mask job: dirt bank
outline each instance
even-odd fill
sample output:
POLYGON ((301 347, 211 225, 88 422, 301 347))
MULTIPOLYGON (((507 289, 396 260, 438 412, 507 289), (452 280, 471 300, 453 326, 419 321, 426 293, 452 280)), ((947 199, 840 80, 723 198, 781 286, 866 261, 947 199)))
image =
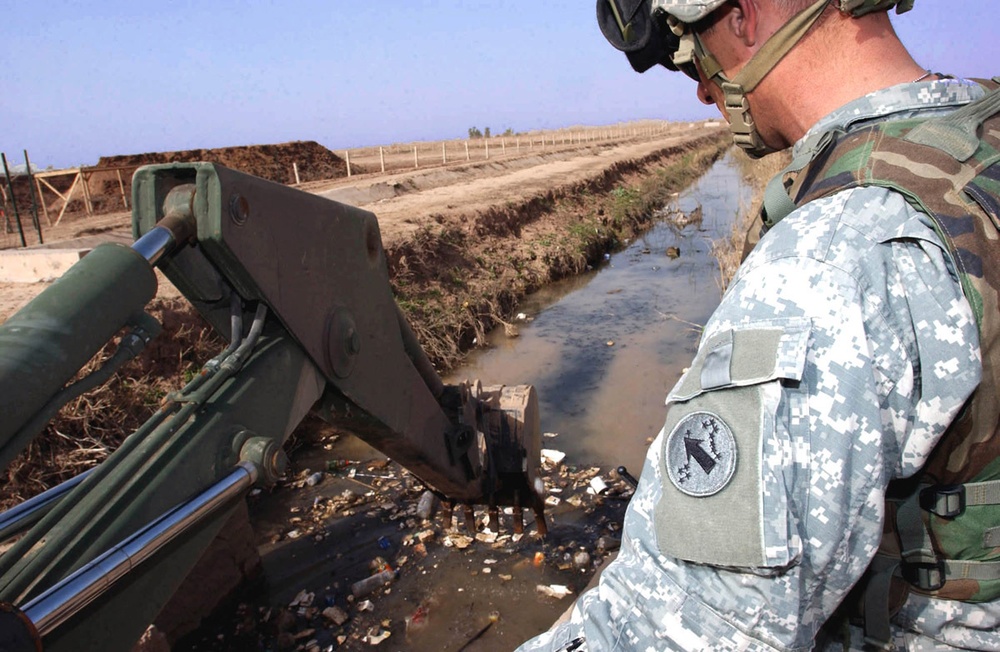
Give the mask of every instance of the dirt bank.
POLYGON ((565 171, 563 161, 554 162, 531 181, 524 170, 499 179, 473 181, 462 206, 482 207, 470 212, 456 204, 422 222, 411 224, 389 205, 385 221, 379 207, 394 293, 432 359, 443 370, 458 362, 462 352, 483 339, 484 332, 499 323, 506 323, 520 298, 542 285, 583 270, 646 227, 653 209, 662 205, 717 159, 728 146, 725 135, 715 132, 684 140, 670 140, 653 147, 629 148, 636 156, 601 161, 601 155, 589 157, 571 172, 565 171), (504 193, 515 187, 522 189, 518 198, 486 205, 481 197, 504 193))
MULTIPOLYGON (((19 175, 11 178, 16 210, 6 183, 2 183, 0 214, 6 211, 0 230, 0 249, 22 246, 15 216, 19 219, 28 246, 40 241, 33 219, 37 214, 42 241, 51 242, 67 238, 60 222, 88 222, 86 227, 77 227, 92 234, 102 232, 105 226, 120 221, 122 211, 127 211, 127 198, 131 196, 132 173, 140 166, 151 164, 208 161, 279 183, 289 184, 313 182, 347 176, 347 163, 336 154, 314 141, 295 141, 283 143, 108 156, 101 157, 95 166, 75 168, 69 171, 42 171, 31 185, 27 175, 19 175), (67 197, 69 202, 63 215, 64 201, 67 197), (82 184, 77 178, 78 170, 82 176, 82 184), (111 221, 104 217, 113 213, 111 221)), ((355 173, 365 170, 354 164, 355 173)))

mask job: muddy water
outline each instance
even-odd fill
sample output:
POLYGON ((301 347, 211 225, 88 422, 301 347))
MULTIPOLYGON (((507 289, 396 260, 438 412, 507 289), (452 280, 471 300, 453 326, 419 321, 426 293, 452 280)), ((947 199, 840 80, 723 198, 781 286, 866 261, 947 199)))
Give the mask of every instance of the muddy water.
POLYGON ((729 154, 712 167, 702 178, 663 209, 664 217, 654 228, 590 273, 550 287, 530 297, 521 310, 531 320, 516 323, 519 335, 511 338, 500 329, 491 335, 488 349, 477 354, 449 380, 478 378, 485 384, 533 384, 539 392, 542 430, 559 436, 545 439, 543 446, 564 451, 575 464, 624 465, 638 473, 649 441, 658 431, 665 417, 664 397, 693 356, 699 335, 698 325, 704 324, 721 297, 716 261, 711 254, 711 241, 728 236, 737 212, 750 204, 750 194, 729 154))

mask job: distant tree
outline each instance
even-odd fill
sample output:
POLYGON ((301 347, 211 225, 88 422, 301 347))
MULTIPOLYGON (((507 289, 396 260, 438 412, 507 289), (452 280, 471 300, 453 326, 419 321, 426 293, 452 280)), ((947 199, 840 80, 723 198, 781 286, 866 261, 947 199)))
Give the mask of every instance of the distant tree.
MULTIPOLYGON (((483 134, 477 127, 470 127, 468 130, 468 134, 470 139, 482 138, 483 134)), ((487 131, 488 134, 488 128, 487 131)))
POLYGON ((508 127, 503 133, 502 135, 506 137, 514 136, 515 134, 512 128, 508 127))
POLYGON ((484 137, 486 138, 490 138, 491 134, 490 129, 489 127, 485 127, 484 132, 484 137))

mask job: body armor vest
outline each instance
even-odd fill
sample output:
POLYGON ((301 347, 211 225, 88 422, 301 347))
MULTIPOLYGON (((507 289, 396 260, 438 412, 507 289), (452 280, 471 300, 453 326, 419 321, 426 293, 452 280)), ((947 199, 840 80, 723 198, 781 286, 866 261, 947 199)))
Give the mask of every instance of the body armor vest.
POLYGON ((1000 87, 999 79, 978 82, 989 90, 985 96, 945 116, 883 122, 846 133, 836 133, 803 168, 780 174, 768 188, 762 217, 766 228, 798 206, 845 189, 874 185, 899 191, 911 205, 930 216, 955 265, 965 295, 974 312, 979 331, 982 356, 982 382, 946 432, 916 479, 890 483, 883 542, 860 587, 865 627, 872 641, 886 645, 889 638, 889 614, 903 603, 910 589, 949 600, 988 601, 1000 597, 1000 87))

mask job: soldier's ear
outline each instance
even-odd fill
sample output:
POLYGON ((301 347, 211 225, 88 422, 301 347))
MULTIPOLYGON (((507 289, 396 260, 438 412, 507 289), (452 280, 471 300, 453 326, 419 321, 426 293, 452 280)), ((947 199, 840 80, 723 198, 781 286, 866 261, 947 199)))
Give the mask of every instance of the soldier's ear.
POLYGON ((758 0, 731 0, 732 8, 723 20, 726 28, 748 48, 752 48, 757 43, 761 8, 758 0))

